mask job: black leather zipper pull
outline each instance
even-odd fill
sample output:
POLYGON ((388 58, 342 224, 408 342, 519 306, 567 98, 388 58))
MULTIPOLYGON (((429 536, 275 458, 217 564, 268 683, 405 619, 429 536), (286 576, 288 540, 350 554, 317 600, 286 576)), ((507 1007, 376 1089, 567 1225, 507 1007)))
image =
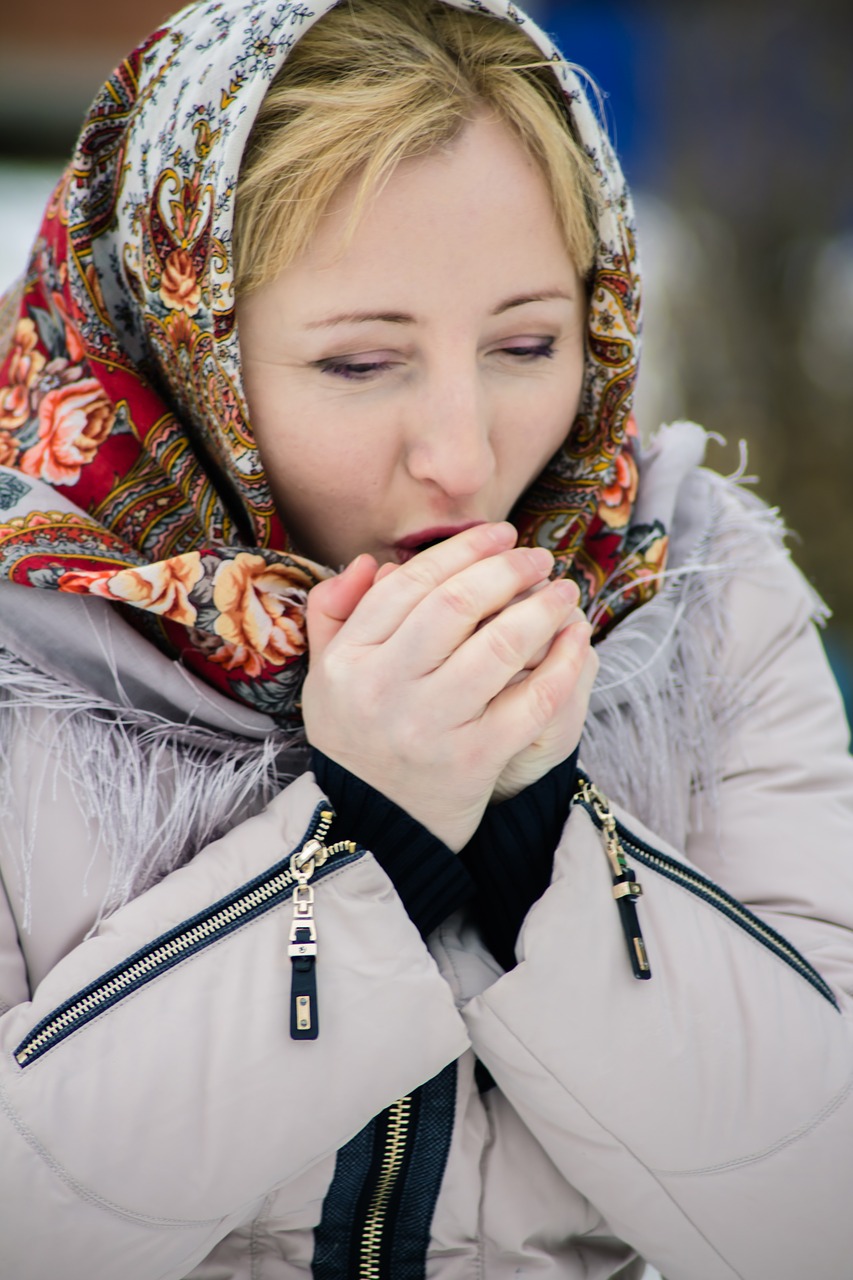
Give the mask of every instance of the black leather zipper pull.
POLYGON ((322 842, 333 817, 325 814, 318 830, 291 858, 290 869, 296 883, 292 896, 293 915, 289 938, 288 954, 291 961, 290 1033, 293 1040, 312 1040, 317 1038, 319 1030, 316 972, 317 936, 314 915, 314 888, 309 882, 316 868, 327 860, 329 851, 322 842))
POLYGON ((317 868, 324 866, 331 857, 337 854, 353 854, 357 847, 354 841, 346 840, 339 841, 328 847, 323 843, 334 819, 334 811, 330 808, 321 811, 314 835, 290 858, 290 872, 296 883, 292 895, 293 916, 289 938, 288 952, 291 963, 290 1035, 294 1040, 315 1040, 319 1031, 317 984, 316 977, 317 937, 314 915, 314 888, 309 882, 317 868))
POLYGON ((290 1035, 295 1040, 317 1039, 319 1031, 316 973, 316 933, 313 921, 302 923, 295 917, 291 933, 289 952, 292 967, 291 986, 290 1035))
POLYGON ((293 900, 294 915, 290 933, 288 953, 291 960, 291 1001, 290 1033, 293 1040, 317 1039, 319 1027, 316 976, 317 936, 313 912, 314 902, 314 889, 302 878, 294 889, 293 900))
POLYGON ((628 873, 614 879, 613 894, 616 901, 634 975, 637 979, 647 979, 651 977, 651 971, 639 922, 636 903, 642 892, 642 886, 628 873))
POLYGON ((613 878, 613 894, 619 913, 620 922, 625 939, 633 974, 637 979, 650 979, 652 974, 638 917, 636 904, 642 893, 642 888, 631 872, 617 832, 616 820, 603 793, 588 780, 581 778, 578 784, 577 796, 592 812, 602 832, 605 847, 613 878))

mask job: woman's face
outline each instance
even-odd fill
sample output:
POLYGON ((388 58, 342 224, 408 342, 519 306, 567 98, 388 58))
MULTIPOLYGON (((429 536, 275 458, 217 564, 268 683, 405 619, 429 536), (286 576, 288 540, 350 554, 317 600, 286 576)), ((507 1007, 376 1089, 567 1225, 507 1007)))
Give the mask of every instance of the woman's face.
POLYGON ((540 170, 507 127, 484 115, 472 122, 450 148, 402 162, 359 223, 351 243, 340 251, 354 192, 345 187, 302 257, 237 306, 243 371, 253 430, 278 508, 298 550, 326 564, 343 565, 365 550, 382 562, 406 560, 421 546, 475 523, 502 520, 565 439, 576 414, 583 379, 585 289, 564 247, 549 192, 540 170))

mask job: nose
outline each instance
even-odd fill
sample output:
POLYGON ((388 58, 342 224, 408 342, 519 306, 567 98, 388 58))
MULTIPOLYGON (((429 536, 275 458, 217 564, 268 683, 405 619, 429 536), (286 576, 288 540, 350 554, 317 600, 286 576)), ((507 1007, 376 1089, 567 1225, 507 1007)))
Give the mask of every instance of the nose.
POLYGON ((494 473, 496 463, 493 448, 491 412, 476 370, 461 369, 455 361, 452 366, 430 378, 420 389, 410 414, 406 458, 409 474, 418 481, 435 485, 449 498, 471 497, 482 489, 494 473))

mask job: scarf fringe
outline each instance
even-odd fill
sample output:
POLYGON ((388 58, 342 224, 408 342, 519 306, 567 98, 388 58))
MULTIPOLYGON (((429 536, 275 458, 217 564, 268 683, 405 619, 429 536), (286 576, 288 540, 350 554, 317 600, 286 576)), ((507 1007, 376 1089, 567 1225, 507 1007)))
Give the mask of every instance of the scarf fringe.
POLYGON ((181 726, 153 713, 108 703, 51 675, 43 674, 16 656, 0 650, 0 818, 10 819, 12 797, 20 787, 20 756, 16 767, 15 743, 30 742, 59 764, 56 776, 27 777, 29 823, 21 842, 24 929, 31 929, 31 877, 40 802, 47 795, 55 798, 60 775, 70 783, 94 835, 89 871, 105 850, 109 869, 108 884, 92 927, 190 858, 192 854, 264 808, 282 787, 304 769, 304 742, 276 731, 260 742, 199 726, 181 726))
MULTIPOLYGON (((787 557, 786 528, 778 513, 741 486, 751 483, 743 458, 737 472, 726 480, 707 472, 711 490, 711 518, 691 553, 679 566, 663 574, 664 583, 657 597, 623 620, 599 647, 600 668, 581 747, 583 764, 603 790, 676 848, 683 849, 689 830, 702 830, 705 814, 718 815, 717 794, 727 742, 735 725, 749 706, 749 690, 719 675, 728 622, 726 589, 737 574, 761 572, 771 554, 787 557)), ((822 626, 830 611, 812 590, 811 617, 822 626)))

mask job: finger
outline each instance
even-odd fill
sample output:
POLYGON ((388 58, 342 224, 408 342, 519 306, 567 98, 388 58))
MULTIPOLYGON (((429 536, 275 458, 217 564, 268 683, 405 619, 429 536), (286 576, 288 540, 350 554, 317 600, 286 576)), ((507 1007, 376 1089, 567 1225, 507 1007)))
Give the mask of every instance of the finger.
POLYGON ((433 675, 433 691, 436 698, 452 696, 462 719, 472 719, 482 714, 485 707, 500 694, 517 674, 524 671, 540 650, 551 645, 570 617, 577 601, 577 590, 573 583, 559 580, 549 584, 548 588, 506 608, 459 647, 433 675))
POLYGON ((307 630, 310 655, 319 656, 349 618, 360 601, 372 585, 376 574, 376 562, 371 555, 364 554, 357 557, 342 573, 318 583, 309 593, 307 604, 307 630))
MULTIPOLYGON (((538 667, 550 651, 551 641, 545 644, 525 663, 525 667, 516 679, 525 678, 528 673, 538 667)), ((585 621, 585 615, 581 609, 576 607, 565 623, 564 629, 576 622, 585 621)), ((547 587, 549 583, 542 583, 542 587, 547 587)))
POLYGON ((348 630, 349 639, 353 644, 373 645, 385 642, 420 603, 447 580, 472 565, 501 553, 514 545, 518 533, 510 523, 477 525, 425 550, 376 581, 374 588, 354 610, 348 630))
POLYGON ((393 562, 386 562, 379 568, 374 579, 374 585, 390 575, 392 573, 396 571, 400 566, 393 562))
POLYGON ((600 665, 599 655, 590 643, 587 650, 583 668, 576 687, 576 693, 582 696, 588 706, 600 665))
POLYGON ((516 748, 520 751, 541 738, 562 721, 563 732, 555 737, 553 747, 556 760, 572 753, 579 740, 598 666, 598 657, 591 645, 592 630, 585 617, 561 631, 555 638, 547 657, 525 680, 506 689, 491 702, 483 718, 491 734, 505 735, 521 744, 516 748))
POLYGON ((401 668, 413 679, 428 674, 443 664, 476 632, 519 602, 530 598, 529 586, 538 583, 544 584, 553 566, 551 553, 541 548, 514 548, 469 567, 440 585, 409 614, 389 643, 389 651, 400 657, 401 668))
MULTIPOLYGON (((587 715, 590 695, 598 668, 598 655, 591 646, 586 645, 586 655, 572 693, 540 734, 508 762, 497 782, 493 796, 494 801, 507 799, 535 782, 571 755, 579 744, 587 715)), ((584 651, 585 641, 582 634, 577 638, 576 652, 557 652, 556 659, 562 663, 576 663, 584 651)))

